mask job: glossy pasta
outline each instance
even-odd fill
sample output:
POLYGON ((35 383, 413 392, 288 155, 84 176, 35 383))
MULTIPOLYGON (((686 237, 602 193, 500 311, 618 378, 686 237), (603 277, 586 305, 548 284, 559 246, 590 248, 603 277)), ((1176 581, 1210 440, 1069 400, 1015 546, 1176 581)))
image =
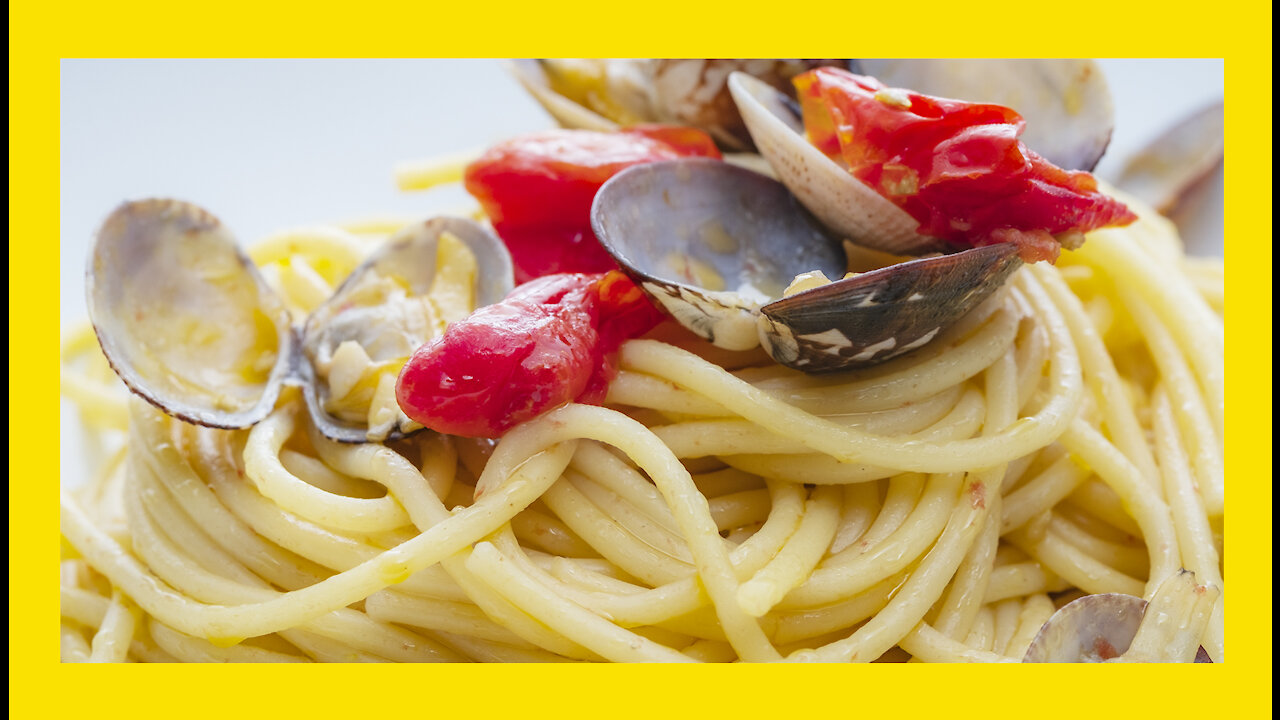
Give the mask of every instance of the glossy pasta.
MULTIPOLYGON (((298 395, 287 392, 269 418, 248 431, 224 431, 186 425, 127 395, 102 362, 89 330, 68 340, 64 353, 63 392, 76 401, 105 460, 95 479, 63 493, 62 650, 63 660, 290 661, 1017 661, 1054 608, 1081 594, 1119 592, 1151 598, 1160 584, 1186 567, 1201 583, 1222 588, 1223 448, 1222 263, 1187 259, 1169 223, 1149 213, 1133 227, 1095 231, 1081 250, 1018 271, 1006 289, 926 348, 867 371, 813 377, 688 341, 634 340, 624 345, 605 407, 567 405, 522 425, 495 444, 422 433, 394 444, 341 445, 313 430, 298 395)), ((379 228, 295 232, 268 239, 251 253, 284 296, 301 311, 315 306, 370 247, 379 228)), ((1189 628, 1217 662, 1223 660, 1223 602, 1189 628)))

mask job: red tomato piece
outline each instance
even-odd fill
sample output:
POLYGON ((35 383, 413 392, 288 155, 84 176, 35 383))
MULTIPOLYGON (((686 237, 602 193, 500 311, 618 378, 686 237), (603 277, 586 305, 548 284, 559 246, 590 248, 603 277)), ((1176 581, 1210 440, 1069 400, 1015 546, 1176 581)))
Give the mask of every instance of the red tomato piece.
POLYGON ((438 432, 469 437, 499 437, 514 426, 570 401, 600 403, 616 370, 612 357, 622 342, 650 330, 662 317, 635 285, 618 270, 602 274, 558 274, 537 279, 515 289, 502 302, 476 310, 470 316, 449 326, 444 335, 419 348, 401 371, 397 385, 397 400, 407 416, 438 432))
POLYGON ((524 284, 536 278, 554 274, 578 272, 585 273, 602 273, 617 268, 616 262, 600 244, 589 227, 511 226, 504 224, 495 224, 495 228, 511 254, 516 284, 524 284))
POLYGON ((479 202, 513 255, 517 284, 545 275, 566 272, 604 272, 617 266, 599 244, 590 227, 590 206, 599 187, 616 173, 632 165, 689 156, 721 157, 710 137, 696 129, 673 126, 645 125, 610 133, 575 130, 557 130, 515 138, 492 147, 465 169, 465 187, 479 202))
POLYGON ((1017 243, 1025 260, 1056 259, 1060 240, 1078 242, 1083 232, 1110 225, 1126 225, 1137 218, 1124 204, 1099 192, 1096 180, 1087 172, 1061 170, 1018 141, 1026 123, 1016 111, 1000 106, 937 98, 905 90, 887 88, 877 80, 834 68, 819 68, 795 78, 807 132, 814 145, 829 155, 842 157, 853 175, 920 222, 920 234, 941 238, 963 248, 1008 241, 1017 243))

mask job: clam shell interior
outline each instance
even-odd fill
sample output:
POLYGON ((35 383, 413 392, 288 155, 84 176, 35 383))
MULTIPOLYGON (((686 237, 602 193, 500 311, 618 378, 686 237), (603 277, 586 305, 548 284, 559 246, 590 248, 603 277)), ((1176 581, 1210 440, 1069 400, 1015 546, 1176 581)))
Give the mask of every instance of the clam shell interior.
POLYGON ((655 301, 687 327, 720 347, 735 350, 750 349, 759 343, 754 313, 760 306, 779 297, 796 274, 816 269, 836 278, 845 271, 843 247, 797 204, 783 186, 757 173, 716 160, 688 159, 634 166, 613 177, 598 191, 592 213, 593 228, 601 243, 655 301))
POLYGON ((108 217, 97 234, 87 275, 88 311, 105 354, 121 379, 136 393, 171 414, 193 423, 222 428, 246 427, 265 417, 273 406, 281 384, 291 372, 295 341, 287 311, 217 217, 189 203, 163 198, 124 203, 108 217))

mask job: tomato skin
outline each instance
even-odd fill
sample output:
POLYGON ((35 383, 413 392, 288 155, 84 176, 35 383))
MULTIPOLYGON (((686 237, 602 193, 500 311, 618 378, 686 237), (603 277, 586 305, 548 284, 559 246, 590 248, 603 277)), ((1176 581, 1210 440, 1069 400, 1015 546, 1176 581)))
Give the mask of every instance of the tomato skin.
POLYGON ((563 273, 603 273, 617 268, 616 262, 600 244, 589 227, 513 226, 495 223, 495 229, 511 254, 516 284, 520 285, 544 276, 563 273))
POLYGON ((1026 123, 1016 111, 1001 106, 930 97, 913 92, 887 88, 876 80, 833 68, 818 68, 795 78, 810 141, 827 154, 842 157, 854 176, 918 220, 921 234, 944 239, 959 247, 979 246, 1012 238, 1022 246, 1025 260, 1057 258, 1053 236, 1131 222, 1137 218, 1124 204, 1099 192, 1096 180, 1089 173, 1059 169, 1018 141, 1026 123))
POLYGON ((559 274, 538 278, 516 289, 500 303, 478 309, 467 318, 449 326, 444 335, 419 348, 401 371, 396 388, 399 404, 409 417, 438 432, 469 437, 499 437, 516 425, 570 401, 601 403, 609 382, 616 373, 612 357, 621 342, 650 330, 662 317, 634 284, 617 270, 603 274, 559 274))
POLYGON ((467 167, 464 176, 465 189, 477 199, 513 255, 517 284, 545 275, 568 272, 604 272, 617 266, 599 244, 590 228, 590 209, 597 189, 614 174, 633 165, 688 156, 721 157, 711 138, 699 130, 677 126, 643 125, 613 133, 573 130, 556 130, 514 138, 494 146, 467 167))

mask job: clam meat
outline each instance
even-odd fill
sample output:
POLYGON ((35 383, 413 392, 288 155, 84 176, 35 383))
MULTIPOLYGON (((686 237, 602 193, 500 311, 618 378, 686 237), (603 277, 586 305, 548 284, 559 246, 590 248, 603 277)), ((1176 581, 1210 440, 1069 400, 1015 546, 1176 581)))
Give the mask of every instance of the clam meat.
POLYGON ((406 227, 372 253, 299 328, 292 324, 288 310, 217 217, 194 205, 176 200, 149 199, 122 204, 106 220, 97 234, 87 275, 90 318, 108 361, 130 389, 166 412, 188 422, 220 428, 246 428, 268 415, 284 385, 301 386, 314 422, 325 436, 348 443, 395 439, 417 429, 399 409, 393 389, 399 369, 415 349, 478 306, 499 301, 513 286, 511 261, 501 241, 476 222, 459 218, 438 218, 406 227))

